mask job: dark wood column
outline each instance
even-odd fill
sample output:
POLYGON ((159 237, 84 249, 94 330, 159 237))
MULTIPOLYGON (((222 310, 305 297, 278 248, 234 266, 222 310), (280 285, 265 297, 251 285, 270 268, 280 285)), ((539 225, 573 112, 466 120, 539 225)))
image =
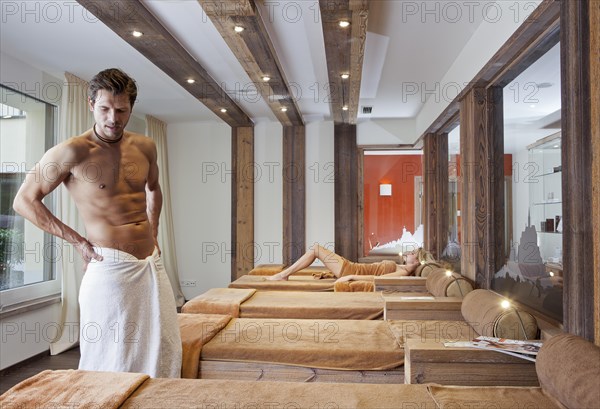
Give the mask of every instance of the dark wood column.
POLYGON ((283 264, 290 264, 297 260, 305 251, 305 230, 306 212, 305 163, 305 126, 283 126, 283 264))
POLYGON ((461 197, 462 243, 461 273, 474 280, 480 288, 489 288, 493 275, 504 263, 504 234, 503 119, 503 96, 501 87, 473 87, 461 101, 460 114, 460 139, 462 187, 461 197))
POLYGON ((254 266, 254 127, 232 127, 232 221, 231 225, 232 233, 231 241, 232 245, 232 270, 231 277, 232 281, 249 272, 254 266))
POLYGON ((356 141, 356 125, 344 124, 335 124, 334 129, 335 176, 335 252, 352 261, 358 261, 358 219, 359 215, 358 200, 358 151, 356 141))
MULTIPOLYGON (((594 247, 594 298, 594 319, 595 333, 594 340, 595 344, 600 346, 600 227, 600 185, 600 121, 592 121, 592 160, 593 164, 592 177, 592 198, 593 202, 592 207, 594 232, 595 232, 593 239, 594 247)), ((591 93, 590 98, 591 118, 600 118, 600 60, 597 58, 590 58, 590 81, 591 93)), ((598 54, 600 47, 600 8, 598 5, 598 0, 589 0, 590 8, 590 25, 589 29, 590 35, 590 55, 598 54), (594 3, 597 7, 591 7, 594 3)))
POLYGON ((562 148, 563 232, 563 323, 566 331, 594 341, 594 311, 599 301, 594 296, 598 275, 594 260, 591 256, 594 252, 593 213, 590 208, 593 186, 598 196, 598 179, 593 185, 592 128, 597 129, 598 116, 592 117, 590 101, 597 106, 599 94, 596 88, 594 98, 591 87, 590 64, 595 64, 597 70, 598 48, 591 50, 590 45, 595 42, 597 48, 598 26, 597 17, 599 2, 582 1, 561 1, 561 30, 560 35, 561 53, 562 111, 562 148), (595 12, 595 20, 592 19, 590 12, 595 12))
POLYGON ((448 207, 448 133, 436 134, 430 133, 425 135, 424 139, 423 158, 424 180, 424 197, 425 203, 424 218, 425 248, 433 253, 434 257, 439 259, 447 244, 449 220, 448 207))

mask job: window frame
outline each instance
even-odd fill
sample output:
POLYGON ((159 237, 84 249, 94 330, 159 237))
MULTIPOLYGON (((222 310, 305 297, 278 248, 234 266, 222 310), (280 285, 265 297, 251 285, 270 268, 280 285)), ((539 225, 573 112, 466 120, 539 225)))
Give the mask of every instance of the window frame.
MULTIPOLYGON (((41 302, 43 306, 49 298, 60 298, 62 291, 62 266, 60 262, 44 257, 43 264, 43 278, 54 276, 54 278, 13 288, 0 290, 0 316, 22 308, 27 308, 41 302)), ((0 83, 0 87, 7 91, 43 104, 45 108, 45 126, 44 151, 46 151, 58 142, 58 138, 60 106, 17 90, 0 83)), ((57 195, 61 192, 57 189, 44 199, 46 205, 53 213, 56 211, 57 195)), ((57 248, 60 241, 48 233, 44 232, 44 247, 57 248)))

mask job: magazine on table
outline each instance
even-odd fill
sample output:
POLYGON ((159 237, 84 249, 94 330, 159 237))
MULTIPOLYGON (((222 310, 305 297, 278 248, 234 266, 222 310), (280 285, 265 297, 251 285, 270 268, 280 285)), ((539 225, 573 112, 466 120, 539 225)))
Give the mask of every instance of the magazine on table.
POLYGON ((534 362, 535 362, 539 350, 544 343, 525 340, 517 340, 502 338, 480 336, 471 341, 461 342, 452 342, 444 343, 445 346, 452 347, 472 347, 481 349, 492 350, 525 359, 534 362))

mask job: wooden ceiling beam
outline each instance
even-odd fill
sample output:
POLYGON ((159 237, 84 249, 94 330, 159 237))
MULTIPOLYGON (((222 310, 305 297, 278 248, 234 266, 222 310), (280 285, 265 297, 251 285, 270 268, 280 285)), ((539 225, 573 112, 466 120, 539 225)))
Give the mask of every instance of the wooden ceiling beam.
POLYGON ((300 126, 304 125, 303 119, 283 70, 265 26, 253 0, 246 0, 239 2, 216 2, 212 0, 198 0, 213 23, 252 81, 253 85, 262 96, 280 122, 285 126, 300 126), (243 27, 243 32, 237 32, 233 30, 235 26, 243 27), (262 79, 266 76, 270 77, 267 82, 262 79))
POLYGON ((356 124, 359 104, 361 78, 367 30, 368 10, 368 0, 319 0, 322 21, 328 72, 331 111, 334 122, 339 123, 356 124), (343 20, 350 22, 350 27, 342 28, 338 23, 343 20), (340 76, 348 73, 350 78, 344 79, 340 76))
POLYGON ((247 115, 225 91, 212 78, 208 73, 179 43, 139 0, 114 0, 108 1, 86 0, 76 0, 80 4, 133 47, 147 58, 224 121, 233 127, 254 125, 247 115), (131 34, 134 29, 143 33, 143 37, 135 37, 131 34), (187 79, 195 79, 193 84, 188 84, 187 79))

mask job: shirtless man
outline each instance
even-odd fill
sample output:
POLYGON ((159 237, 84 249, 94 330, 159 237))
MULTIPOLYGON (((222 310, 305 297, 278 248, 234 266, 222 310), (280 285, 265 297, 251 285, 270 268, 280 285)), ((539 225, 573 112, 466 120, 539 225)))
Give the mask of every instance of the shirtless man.
MULTIPOLYGON (((162 204, 162 193, 159 185, 156 147, 151 138, 125 131, 138 92, 134 80, 118 69, 108 69, 97 74, 89 84, 88 103, 95 120, 94 126, 81 135, 70 138, 47 151, 33 171, 28 174, 14 201, 14 210, 42 229, 74 245, 83 259, 85 274, 80 291, 81 329, 91 322, 98 325, 103 319, 94 315, 113 308, 127 309, 132 303, 131 297, 138 293, 144 295, 139 301, 142 307, 148 309, 148 304, 159 303, 171 320, 176 323, 176 308, 170 285, 160 261, 157 241, 159 217, 162 204), (87 238, 81 235, 55 217, 41 200, 61 184, 65 185, 75 202, 85 225, 87 238), (153 279, 145 267, 148 261, 159 265, 158 277, 153 279), (141 270, 131 270, 132 262, 140 263, 141 270), (153 283, 159 282, 160 291, 148 287, 153 283), (94 298, 94 305, 90 306, 87 297, 94 298), (102 293, 109 299, 102 299, 102 293), (149 300, 144 297, 161 299, 149 300)), ((117 361, 138 361, 147 357, 131 357, 131 352, 115 351, 114 363, 104 366, 89 362, 103 357, 91 357, 95 352, 85 342, 86 335, 82 331, 80 369, 152 372, 152 376, 178 376, 178 370, 147 369, 145 364, 126 365, 117 361)), ((133 311, 126 318, 121 311, 114 314, 111 322, 105 322, 110 328, 99 328, 100 333, 106 337, 111 330, 117 329, 139 335, 138 345, 155 335, 142 333, 144 329, 159 331, 151 328, 140 328, 145 318, 132 305, 133 311)), ((172 348, 181 348, 178 327, 169 324, 174 334, 166 334, 169 343, 178 344, 172 348)), ((102 344, 95 339, 93 343, 102 344)))
POLYGON ((293 264, 279 273, 267 278, 269 280, 288 280, 290 275, 300 270, 309 266, 318 258, 337 278, 337 282, 360 280, 361 276, 370 275, 389 275, 404 276, 409 275, 414 272, 419 264, 416 254, 410 253, 405 254, 406 265, 400 265, 390 260, 385 260, 381 262, 368 264, 350 262, 341 256, 319 245, 314 245, 302 256, 293 264))

